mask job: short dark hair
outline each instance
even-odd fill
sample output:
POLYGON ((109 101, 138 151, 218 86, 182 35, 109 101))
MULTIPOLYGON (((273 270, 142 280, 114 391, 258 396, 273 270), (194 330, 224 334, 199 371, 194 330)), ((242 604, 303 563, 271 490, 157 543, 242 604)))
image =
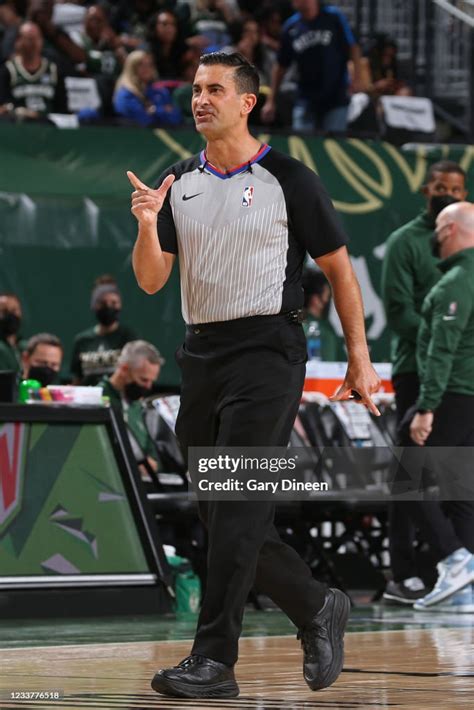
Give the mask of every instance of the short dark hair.
POLYGON ((238 93, 250 93, 254 94, 258 97, 259 93, 260 83, 259 76, 256 67, 251 63, 241 54, 237 52, 228 53, 224 52, 213 52, 202 55, 199 60, 199 65, 207 66, 216 65, 221 65, 235 68, 234 77, 236 86, 238 93))
POLYGON ((459 164, 453 161, 447 160, 441 160, 431 165, 427 172, 426 183, 431 182, 435 177, 435 173, 455 173, 459 174, 463 176, 464 180, 466 180, 466 174, 459 164))
POLYGON ((30 357, 39 345, 47 345, 59 348, 63 352, 63 347, 61 342, 59 338, 55 335, 48 333, 40 333, 31 337, 28 341, 26 345, 25 351, 30 357))
POLYGON ((110 284, 117 285, 117 281, 115 277, 111 274, 106 273, 100 275, 96 277, 94 281, 92 290, 93 290, 98 286, 106 284, 110 284))
POLYGON ((321 296, 326 288, 330 288, 330 285, 324 273, 313 268, 306 267, 303 272, 302 283, 304 291, 304 305, 307 306, 311 297, 315 295, 321 296))

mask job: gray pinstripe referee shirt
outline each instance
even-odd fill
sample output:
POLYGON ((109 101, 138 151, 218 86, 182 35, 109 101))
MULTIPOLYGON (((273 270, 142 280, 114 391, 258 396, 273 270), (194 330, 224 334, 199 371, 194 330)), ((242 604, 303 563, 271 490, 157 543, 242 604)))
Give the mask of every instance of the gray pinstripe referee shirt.
POLYGON ((223 173, 209 163, 204 152, 172 166, 159 177, 159 185, 166 175, 173 173, 176 177, 158 217, 158 233, 162 250, 179 255, 183 319, 188 324, 226 321, 249 316, 276 314, 300 308, 304 302, 301 281, 302 267, 306 251, 315 259, 346 244, 346 238, 331 202, 318 177, 302 163, 272 149, 267 145, 262 145, 259 151, 249 162, 223 173))

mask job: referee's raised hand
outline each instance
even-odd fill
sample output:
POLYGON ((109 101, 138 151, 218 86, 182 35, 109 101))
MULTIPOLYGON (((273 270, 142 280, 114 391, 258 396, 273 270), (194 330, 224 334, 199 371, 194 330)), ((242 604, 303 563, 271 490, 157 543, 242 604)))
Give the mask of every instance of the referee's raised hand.
POLYGON ((131 211, 139 223, 145 225, 151 225, 156 223, 157 215, 161 209, 168 191, 175 179, 174 175, 167 176, 158 189, 153 189, 144 184, 132 171, 127 171, 127 175, 130 182, 135 189, 131 196, 131 211))

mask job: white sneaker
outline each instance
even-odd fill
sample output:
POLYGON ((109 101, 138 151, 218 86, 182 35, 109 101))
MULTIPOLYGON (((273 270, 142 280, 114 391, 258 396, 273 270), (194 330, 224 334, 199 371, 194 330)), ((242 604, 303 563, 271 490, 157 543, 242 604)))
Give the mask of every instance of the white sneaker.
POLYGON ((439 576, 435 586, 431 592, 423 598, 416 601, 413 608, 418 611, 423 610, 434 605, 451 596, 474 581, 474 556, 465 548, 460 548, 443 560, 437 566, 439 576))
POLYGON ((473 585, 469 584, 440 603, 427 608, 431 611, 436 612, 463 613, 474 613, 474 596, 473 585))

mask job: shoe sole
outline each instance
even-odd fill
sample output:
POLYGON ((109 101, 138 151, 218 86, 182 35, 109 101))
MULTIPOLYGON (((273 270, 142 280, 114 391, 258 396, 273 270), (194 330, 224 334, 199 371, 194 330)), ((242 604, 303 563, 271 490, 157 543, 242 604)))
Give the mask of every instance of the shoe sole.
POLYGON ((239 687, 235 681, 227 681, 206 686, 191 685, 168 679, 162 675, 156 674, 150 684, 153 690, 164 695, 175 697, 190 698, 233 698, 238 696, 240 691, 239 687))
POLYGON ((444 613, 474 613, 474 604, 470 604, 454 606, 443 605, 441 604, 436 606, 427 608, 427 611, 433 612, 444 613))
POLYGON ((396 603, 406 605, 412 605, 419 599, 411 599, 401 598, 396 596, 389 593, 384 593, 383 595, 383 599, 387 601, 395 602, 396 603))
POLYGON ((349 598, 342 591, 335 589, 331 589, 334 596, 334 600, 330 628, 330 639, 333 650, 333 663, 328 673, 324 679, 320 684, 308 684, 310 688, 314 691, 326 688, 332 685, 339 676, 342 670, 344 662, 344 634, 350 612, 351 604, 349 598))

